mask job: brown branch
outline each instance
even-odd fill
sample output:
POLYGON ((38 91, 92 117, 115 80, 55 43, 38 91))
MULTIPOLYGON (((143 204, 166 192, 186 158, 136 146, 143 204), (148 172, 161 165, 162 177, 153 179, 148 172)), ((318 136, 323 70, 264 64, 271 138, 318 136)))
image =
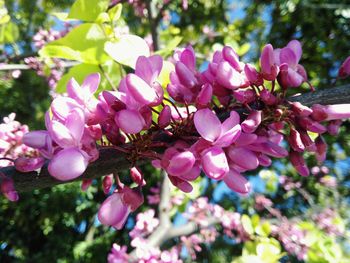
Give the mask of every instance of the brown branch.
POLYGON ((153 15, 153 11, 152 0, 147 0, 145 1, 147 12, 148 22, 150 27, 153 45, 153 48, 154 52, 158 50, 159 49, 159 45, 158 28, 158 23, 155 19, 153 15))
MULTIPOLYGON (((85 173, 74 181, 91 178, 98 178, 111 173, 116 170, 121 171, 130 168, 131 165, 127 159, 125 154, 113 149, 100 149, 100 158, 96 161, 90 164, 85 173)), ((37 172, 23 173, 16 171, 13 166, 0 168, 0 172, 13 179, 15 183, 15 186, 18 192, 32 191, 33 190, 48 187, 52 187, 59 184, 68 183, 66 182, 58 181, 49 175, 46 165, 38 174, 37 172)), ((298 101, 308 106, 319 103, 320 104, 337 104, 350 103, 350 85, 345 85, 343 86, 307 93, 299 96, 295 96, 290 98, 291 101, 298 101)))
MULTIPOLYGON (((111 173, 115 171, 122 171, 131 167, 131 165, 127 159, 125 154, 112 148, 104 148, 99 150, 100 156, 98 160, 90 164, 87 169, 82 176, 73 180, 72 181, 79 181, 85 179, 91 179, 98 178, 111 173)), ((19 192, 31 191, 35 189, 39 189, 48 187, 52 187, 59 184, 69 183, 70 181, 60 181, 52 177, 49 173, 47 169, 47 164, 38 172, 31 172, 25 173, 19 172, 12 166, 1 168, 0 171, 8 177, 12 178, 14 181, 16 190, 19 192)))

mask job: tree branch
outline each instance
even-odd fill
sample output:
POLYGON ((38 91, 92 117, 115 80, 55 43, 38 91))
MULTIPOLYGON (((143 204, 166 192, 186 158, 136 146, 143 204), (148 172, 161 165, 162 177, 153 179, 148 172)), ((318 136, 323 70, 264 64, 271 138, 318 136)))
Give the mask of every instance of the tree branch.
MULTIPOLYGON (((95 179, 114 172, 115 171, 122 171, 131 167, 131 164, 128 160, 126 154, 112 148, 104 148, 99 150, 100 156, 98 160, 90 164, 87 169, 82 176, 71 181, 60 181, 51 176, 48 171, 46 165, 38 172, 32 171, 34 172, 23 173, 16 170, 13 166, 5 167, 1 168, 0 171, 1 172, 8 177, 12 178, 14 182, 16 190, 19 192, 33 191, 31 190, 55 186, 55 185, 67 183, 74 181, 79 181, 85 179, 95 179)), ((0 182, 1 184, 1 177, 0 182)))
MULTIPOLYGON (((23 64, 3 64, 5 65, 0 65, 0 71, 17 70, 28 70, 32 69, 29 65, 23 64)), ((62 62, 62 67, 65 68, 73 67, 74 66, 80 64, 80 62, 70 61, 65 61, 67 62, 62 62)), ((49 67, 52 68, 56 68, 55 64, 49 67)))
MULTIPOLYGON (((88 168, 83 175, 73 180, 74 181, 85 179, 89 179, 98 178, 111 173, 116 170, 121 171, 132 167, 127 158, 126 154, 111 148, 107 149, 100 149, 100 158, 96 161, 90 164, 88 168)), ((44 166, 39 173, 37 172, 23 173, 16 171, 13 166, 0 168, 0 172, 14 180, 15 186, 18 192, 32 191, 33 190, 48 187, 52 187, 59 184, 67 183, 67 181, 63 182, 57 180, 50 176, 47 170, 47 166, 44 166)), ((326 105, 329 104, 337 104, 350 103, 350 84, 342 86, 305 94, 289 98, 290 101, 298 101, 305 105, 322 104, 326 105)))

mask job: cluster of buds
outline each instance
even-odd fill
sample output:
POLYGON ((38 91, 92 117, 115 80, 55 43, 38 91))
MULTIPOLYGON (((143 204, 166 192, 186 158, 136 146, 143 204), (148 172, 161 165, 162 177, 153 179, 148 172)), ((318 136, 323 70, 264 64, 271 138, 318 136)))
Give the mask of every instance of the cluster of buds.
MULTIPOLYGON (((81 87, 73 78, 68 84, 67 89, 68 97, 59 97, 54 100, 46 116, 46 131, 38 131, 27 134, 24 141, 27 145, 39 150, 43 157, 50 160, 49 167, 50 174, 60 180, 72 180, 83 174, 89 163, 98 159, 98 147, 112 147, 126 153, 132 168, 140 158, 148 158, 156 168, 161 168, 166 171, 172 184, 185 192, 193 191, 191 183, 203 172, 208 178, 218 181, 224 181, 229 188, 241 194, 247 194, 250 189, 249 181, 241 174, 247 171, 251 171, 261 166, 266 167, 272 165, 271 157, 280 158, 289 157, 297 172, 303 176, 310 174, 302 155, 304 151, 314 152, 320 163, 326 158, 327 145, 321 135, 325 133, 337 134, 341 119, 350 117, 349 105, 314 105, 310 108, 296 102, 289 102, 286 97, 287 89, 296 87, 307 81, 306 72, 299 62, 302 52, 300 43, 294 39, 283 49, 274 49, 270 44, 264 47, 261 56, 261 72, 252 65, 243 63, 231 47, 226 46, 220 51, 216 51, 207 69, 203 73, 197 70, 195 53, 192 47, 177 50, 174 55, 174 71, 169 74, 170 83, 165 88, 157 81, 163 66, 163 59, 159 56, 139 57, 136 63, 135 72, 127 74, 120 82, 118 91, 104 91, 100 93, 97 100, 94 96, 100 81, 99 74, 88 75, 81 87), (311 139, 310 132, 319 134, 315 140, 311 139), (281 145, 283 140, 288 143, 289 147, 281 145), (280 89, 276 88, 278 82, 280 89)), ((119 228, 123 225, 129 212, 135 210, 143 201, 141 189, 145 182, 141 173, 136 167, 131 170, 131 178, 138 185, 133 191, 119 183, 116 192, 104 202, 100 211, 100 219, 107 224, 119 228), (118 206, 122 212, 116 215, 111 206, 118 206), (138 195, 131 194, 137 190, 138 195)))
MULTIPOLYGON (((61 78, 64 72, 63 61, 57 58, 51 59, 48 61, 43 61, 36 57, 28 57, 23 60, 31 69, 35 70, 38 76, 46 78, 48 84, 51 89, 50 94, 53 98, 56 96, 55 92, 55 88, 57 83, 61 78), (45 68, 48 66, 51 68, 49 74, 47 74, 45 68)), ((48 43, 63 37, 68 33, 71 27, 70 23, 64 23, 64 29, 60 31, 49 29, 50 30, 40 29, 33 37, 33 41, 34 45, 37 49, 41 49, 43 47, 48 43)))

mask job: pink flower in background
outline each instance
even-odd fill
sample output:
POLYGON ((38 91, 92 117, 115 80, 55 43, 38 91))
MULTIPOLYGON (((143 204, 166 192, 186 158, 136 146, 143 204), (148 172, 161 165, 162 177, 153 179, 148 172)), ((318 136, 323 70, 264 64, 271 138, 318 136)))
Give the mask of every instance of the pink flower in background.
POLYGON ((99 221, 104 225, 111 226, 117 229, 121 229, 124 225, 128 217, 129 213, 134 211, 144 202, 142 191, 141 193, 140 188, 130 188, 125 186, 124 188, 119 190, 111 195, 104 201, 99 209, 98 216, 99 221))

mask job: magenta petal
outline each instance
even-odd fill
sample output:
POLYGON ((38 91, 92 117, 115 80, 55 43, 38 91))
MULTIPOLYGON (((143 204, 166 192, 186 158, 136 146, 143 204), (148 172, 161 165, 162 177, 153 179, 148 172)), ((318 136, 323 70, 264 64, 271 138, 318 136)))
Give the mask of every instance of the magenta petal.
POLYGON ((74 146, 78 146, 79 142, 75 140, 75 139, 68 128, 65 125, 58 121, 52 120, 50 126, 50 133, 51 137, 57 144, 63 148, 71 147, 74 146))
POLYGON ((291 151, 289 154, 290 161, 299 174, 303 176, 308 176, 309 174, 309 170, 301 154, 297 152, 291 151))
POLYGON ((230 170, 226 176, 223 179, 226 185, 232 190, 239 193, 243 194, 247 194, 250 190, 251 189, 250 184, 245 177, 244 177, 239 173, 233 170, 230 170))
POLYGON ((98 214, 98 218, 101 223, 108 226, 112 226, 118 229, 121 229, 125 222, 130 212, 129 208, 123 202, 121 198, 121 194, 119 193, 114 193, 110 196, 104 201, 99 209, 98 214))
POLYGON ((198 95, 196 99, 196 103, 203 106, 207 105, 211 100, 212 98, 213 93, 213 89, 211 85, 207 83, 204 85, 203 85, 201 90, 198 95))
POLYGON ((259 164, 258 158, 257 158, 256 154, 249 150, 244 148, 238 147, 230 147, 228 154, 231 160, 239 166, 245 169, 249 170, 253 170, 257 168, 259 164))
POLYGON ((235 89, 239 88, 242 84, 242 77, 240 73, 233 68, 232 67, 229 63, 225 61, 226 62, 221 62, 218 67, 216 78, 217 78, 218 83, 228 89, 235 89))
POLYGON ((218 147, 214 147, 207 149, 202 156, 201 159, 202 168, 207 176, 212 179, 219 180, 223 178, 227 173, 229 170, 229 168, 227 160, 225 153, 222 148, 218 147))
POLYGON ((158 117, 158 125, 162 128, 163 128, 169 125, 171 121, 171 108, 167 105, 166 104, 160 113, 158 117))
POLYGON ((195 158, 193 154, 189 151, 187 151, 179 153, 172 157, 167 168, 167 172, 173 176, 177 176, 188 173, 192 168, 195 162, 195 158))
POLYGON ((237 54, 233 49, 233 48, 229 46, 225 46, 222 51, 223 58, 230 63, 230 64, 234 69, 238 71, 242 71, 243 69, 239 60, 239 58, 237 54))
POLYGON ((194 116, 194 123, 197 130, 200 135, 205 139, 211 142, 213 142, 220 136, 221 130, 221 123, 217 116, 210 110, 206 108, 207 109, 202 109, 196 112, 194 116))
POLYGON ((155 63, 154 67, 151 59, 144 56, 140 56, 137 60, 136 64, 135 73, 136 75, 140 77, 146 82, 150 84, 154 81, 159 74, 162 67, 162 60, 160 56, 160 62, 159 60, 159 56, 153 56, 153 59, 152 59, 155 63))
MULTIPOLYGON (((271 44, 268 44, 263 48, 260 61, 262 70, 262 72, 268 75, 271 74, 271 67, 274 65, 273 48, 271 44)), ((272 78, 271 80, 273 80, 272 78)))
POLYGON ((294 40, 290 41, 287 45, 287 47, 291 49, 295 55, 297 63, 298 63, 302 55, 302 48, 300 42, 297 40, 294 40))
POLYGON ((175 70, 178 77, 182 85, 186 86, 187 88, 191 88, 198 84, 197 80, 194 75, 192 71, 184 64, 181 62, 177 62, 175 66, 175 70))
POLYGON ((253 134, 241 132, 240 136, 238 138, 235 142, 235 145, 238 146, 243 146, 248 145, 254 143, 257 139, 259 137, 255 134, 253 134))
POLYGON ((193 166, 193 167, 190 171, 186 173, 181 175, 180 178, 181 178, 187 181, 193 181, 197 179, 200 174, 201 170, 199 166, 193 166))
POLYGON ((65 125, 74 139, 75 139, 76 145, 78 145, 83 135, 85 124, 85 119, 84 112, 78 108, 76 108, 71 111, 67 117, 65 125))
POLYGON ((291 87, 299 87, 301 85, 304 80, 303 76, 298 73, 294 70, 290 68, 288 68, 288 86, 291 87))
POLYGON ((70 112, 72 110, 75 108, 81 108, 81 107, 74 99, 66 97, 58 97, 52 101, 51 106, 51 110, 54 116, 63 121, 65 121, 66 118, 70 112))
POLYGON ((48 168, 50 175, 61 181, 66 181, 74 179, 78 177, 83 174, 86 169, 88 165, 88 159, 86 154, 82 151, 77 148, 68 148, 62 150, 56 154, 50 162, 48 168))
POLYGON ((239 116, 235 111, 231 111, 230 116, 229 118, 225 120, 221 127, 221 133, 219 138, 215 141, 215 145, 222 147, 226 147, 230 145, 235 141, 237 140, 241 133, 241 127, 239 124, 240 117, 239 116))
POLYGON ((5 177, 1 179, 0 188, 1 191, 5 197, 9 200, 13 202, 18 201, 19 197, 19 196, 16 190, 15 189, 13 179, 5 177))
POLYGON ((350 56, 346 58, 345 61, 344 61, 339 69, 338 76, 341 78, 347 78, 350 74, 350 56))
POLYGON ((253 111, 248 115, 247 119, 242 122, 241 126, 243 131, 247 133, 252 133, 257 129, 261 122, 262 118, 262 111, 253 111))
POLYGON ((281 49, 280 56, 280 62, 281 64, 285 63, 289 65, 288 66, 294 69, 295 69, 298 63, 297 58, 292 49, 288 48, 285 48, 281 49))
POLYGON ((68 81, 67 86, 67 92, 69 97, 73 99, 83 100, 83 94, 82 89, 79 84, 76 80, 75 78, 72 78, 68 81))
POLYGON ((187 47, 187 48, 182 51, 180 57, 180 61, 188 67, 188 69, 189 69, 194 72, 195 71, 196 61, 195 54, 193 48, 190 46, 187 47))
POLYGON ((26 145, 33 148, 38 149, 45 147, 46 145, 47 140, 48 132, 44 130, 38 130, 40 131, 35 131, 29 132, 23 135, 22 142, 26 145))
POLYGON ((20 157, 16 159, 14 163, 15 169, 21 172, 29 172, 34 171, 40 168, 44 165, 45 161, 45 159, 41 157, 34 158, 20 157))
POLYGON ((186 193, 190 193, 193 189, 192 185, 186 181, 178 177, 176 177, 169 175, 169 178, 172 184, 178 188, 182 191, 186 193))
POLYGON ((134 110, 120 110, 115 116, 115 120, 117 124, 125 133, 129 133, 133 134, 138 133, 142 130, 145 124, 145 121, 142 116, 138 111, 134 110))
POLYGON ((85 94, 91 97, 96 91, 98 88, 100 81, 100 74, 98 73, 94 73, 89 75, 84 79, 82 86, 82 90, 83 89, 85 94))
POLYGON ((126 78, 126 82, 128 89, 136 101, 143 104, 149 104, 155 101, 158 97, 154 89, 147 83, 141 78, 134 74, 128 74, 126 78))

